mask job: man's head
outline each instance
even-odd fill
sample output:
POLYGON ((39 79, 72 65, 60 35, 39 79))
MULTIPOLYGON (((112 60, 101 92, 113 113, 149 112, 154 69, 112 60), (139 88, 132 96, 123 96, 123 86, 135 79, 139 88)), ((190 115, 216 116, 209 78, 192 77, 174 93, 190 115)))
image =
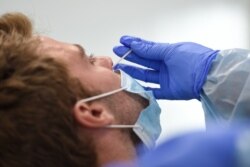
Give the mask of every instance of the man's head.
POLYGON ((20 14, 9 14, 3 15, 0 19, 0 145, 1 149, 0 154, 0 166, 97 166, 113 160, 126 160, 132 157, 134 149, 131 130, 113 130, 105 128, 109 124, 134 124, 141 111, 147 104, 145 100, 136 95, 123 92, 118 93, 111 96, 80 105, 76 105, 78 100, 120 88, 120 76, 111 71, 112 65, 112 61, 107 57, 88 57, 81 46, 74 44, 63 43, 47 37, 38 36, 32 35, 32 26, 27 17, 19 13, 20 14))

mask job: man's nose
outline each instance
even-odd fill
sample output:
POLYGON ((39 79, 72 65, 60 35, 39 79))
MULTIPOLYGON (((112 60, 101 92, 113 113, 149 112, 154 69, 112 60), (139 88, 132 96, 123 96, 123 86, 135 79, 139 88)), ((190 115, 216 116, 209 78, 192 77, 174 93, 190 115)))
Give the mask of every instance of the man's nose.
POLYGON ((95 65, 99 65, 109 69, 112 70, 113 63, 111 58, 107 56, 97 56, 96 59, 95 65))

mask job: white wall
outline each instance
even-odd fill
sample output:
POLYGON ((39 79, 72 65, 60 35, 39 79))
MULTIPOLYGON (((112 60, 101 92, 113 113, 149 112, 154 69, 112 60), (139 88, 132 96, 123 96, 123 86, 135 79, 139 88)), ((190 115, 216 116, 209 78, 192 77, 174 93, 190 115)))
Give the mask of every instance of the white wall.
MULTIPOLYGON (((215 49, 224 49, 237 47, 242 48, 250 48, 250 7, 248 0, 163 0, 108 0, 104 1, 98 0, 76 0, 72 1, 60 0, 0 0, 0 14, 11 11, 20 11, 29 15, 34 21, 38 32, 51 36, 59 40, 75 43, 80 43, 86 48, 89 53, 109 55, 115 60, 117 59, 112 52, 112 47, 119 44, 119 37, 126 34, 133 35, 152 40, 162 42, 171 42, 190 41, 197 42, 215 49)), ((163 111, 161 119, 164 131, 161 138, 170 137, 174 135, 194 129, 204 129, 204 122, 203 113, 199 102, 194 100, 189 102, 179 101, 160 101, 163 111)))

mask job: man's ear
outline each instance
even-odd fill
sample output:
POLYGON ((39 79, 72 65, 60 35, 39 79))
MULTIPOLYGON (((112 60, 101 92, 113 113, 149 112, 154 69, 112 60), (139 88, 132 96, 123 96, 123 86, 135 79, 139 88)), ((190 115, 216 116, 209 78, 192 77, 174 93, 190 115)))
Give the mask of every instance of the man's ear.
POLYGON ((77 102, 74 107, 73 114, 77 122, 78 123, 83 126, 91 128, 99 128, 104 127, 108 125, 112 124, 112 123, 114 119, 113 115, 109 112, 107 110, 101 103, 96 102, 89 104, 88 104, 81 102, 77 102))

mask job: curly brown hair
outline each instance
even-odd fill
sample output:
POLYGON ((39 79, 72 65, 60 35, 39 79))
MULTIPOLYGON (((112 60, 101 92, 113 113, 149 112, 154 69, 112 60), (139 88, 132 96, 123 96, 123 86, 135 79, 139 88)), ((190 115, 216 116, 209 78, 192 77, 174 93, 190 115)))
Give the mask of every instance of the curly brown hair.
POLYGON ((29 19, 24 15, 20 13, 8 13, 0 17, 0 166, 3 167, 60 167, 66 166, 83 167, 93 167, 97 166, 96 157, 91 139, 87 136, 80 139, 77 133, 77 127, 72 114, 72 109, 78 98, 86 95, 77 80, 71 78, 65 66, 61 63, 45 55, 36 51, 40 41, 32 38, 32 25, 29 19))

